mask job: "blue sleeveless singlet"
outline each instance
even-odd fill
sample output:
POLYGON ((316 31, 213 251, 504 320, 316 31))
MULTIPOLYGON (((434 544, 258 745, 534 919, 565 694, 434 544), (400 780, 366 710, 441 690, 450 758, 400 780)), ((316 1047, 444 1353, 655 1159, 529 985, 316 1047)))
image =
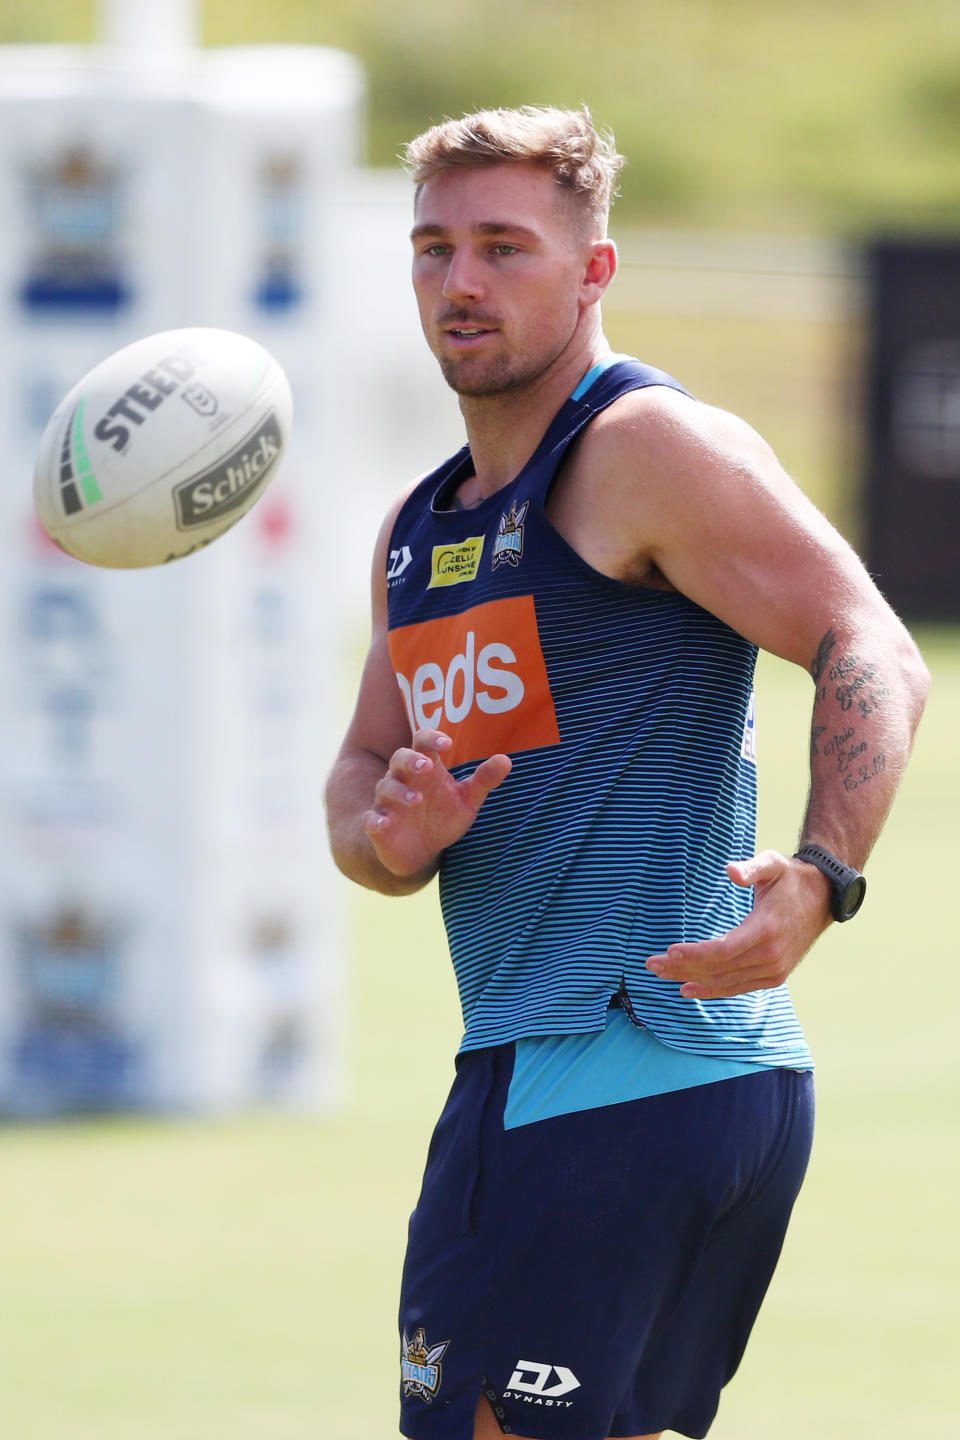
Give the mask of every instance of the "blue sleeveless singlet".
POLYGON ((458 777, 500 750, 511 754, 514 770, 486 801, 469 832, 440 857, 440 897, 466 1025, 461 1051, 532 1037, 603 1032, 612 999, 659 1040, 682 1051, 753 1064, 806 1068, 812 1062, 785 986, 707 1002, 682 999, 677 985, 648 973, 644 961, 673 942, 714 937, 738 925, 750 910, 753 894, 730 883, 723 866, 753 854, 756 786, 752 685, 756 647, 680 593, 623 583, 591 569, 553 528, 545 512, 546 498, 569 445, 593 416, 627 392, 654 384, 683 390, 675 380, 628 357, 612 356, 591 370, 556 416, 517 479, 468 511, 446 508, 473 466, 467 446, 419 484, 402 507, 392 532, 387 574, 390 654, 412 728, 440 727, 455 740, 448 763, 458 777))

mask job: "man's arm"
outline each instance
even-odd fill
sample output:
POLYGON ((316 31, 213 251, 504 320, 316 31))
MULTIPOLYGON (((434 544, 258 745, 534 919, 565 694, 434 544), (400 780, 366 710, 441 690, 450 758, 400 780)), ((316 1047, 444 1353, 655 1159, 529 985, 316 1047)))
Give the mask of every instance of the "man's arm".
MULTIPOLYGON (((813 678, 810 791, 800 843, 817 843, 857 869, 864 864, 893 802, 926 698, 929 677, 916 646, 849 546, 785 474, 767 445, 744 422, 660 388, 607 431, 605 463, 621 467, 643 455, 632 514, 646 554, 675 587, 763 648, 805 668, 813 678)), ((816 868, 773 851, 727 868, 733 883, 756 888, 752 916, 728 935, 699 943, 676 943, 647 963, 655 973, 683 983, 682 994, 700 999, 726 996, 782 983, 829 921, 828 883, 816 868)))
POLYGON ((491 756, 463 780, 455 780, 442 761, 452 741, 440 731, 426 730, 412 734, 389 654, 386 577, 388 543, 402 498, 383 525, 374 555, 372 593, 373 629, 354 714, 326 787, 328 825, 334 861, 348 878, 386 895, 405 895, 422 888, 435 874, 442 850, 466 833, 489 792, 507 776, 512 764, 506 755, 491 756))

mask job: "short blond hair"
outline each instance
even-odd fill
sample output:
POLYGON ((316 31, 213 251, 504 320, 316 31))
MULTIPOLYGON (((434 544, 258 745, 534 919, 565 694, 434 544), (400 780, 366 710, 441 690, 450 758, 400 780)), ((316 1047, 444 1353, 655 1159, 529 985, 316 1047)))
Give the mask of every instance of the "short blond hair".
POLYGON ((598 130, 586 105, 575 111, 555 107, 530 105, 517 108, 486 109, 435 125, 408 143, 401 157, 418 188, 438 173, 453 167, 479 167, 505 163, 526 163, 541 166, 573 197, 605 235, 610 206, 617 192, 624 158, 617 153, 612 132, 598 130))

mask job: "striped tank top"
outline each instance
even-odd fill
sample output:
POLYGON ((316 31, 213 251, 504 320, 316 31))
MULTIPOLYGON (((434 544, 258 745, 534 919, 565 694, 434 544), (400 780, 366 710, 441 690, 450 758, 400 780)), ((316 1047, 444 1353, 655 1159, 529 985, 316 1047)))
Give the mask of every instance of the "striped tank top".
POLYGON ((628 357, 612 356, 589 373, 556 415, 533 456, 514 481, 469 510, 450 510, 452 495, 473 470, 467 446, 420 483, 406 500, 391 535, 387 577, 390 653, 412 728, 440 728, 453 738, 449 769, 461 777, 491 753, 510 753, 513 772, 487 799, 469 832, 442 854, 439 875, 441 904, 463 1009, 463 1051, 535 1036, 583 1035, 604 1030, 611 1000, 662 1042, 683 1052, 752 1064, 805 1068, 811 1058, 785 987, 710 1002, 682 999, 677 985, 648 973, 644 961, 673 942, 702 940, 726 932, 746 918, 753 894, 730 883, 724 864, 754 853, 756 778, 752 687, 756 647, 680 593, 623 583, 593 570, 553 528, 544 510, 551 485, 571 443, 596 414, 626 392, 653 384, 682 389, 673 379, 628 357))

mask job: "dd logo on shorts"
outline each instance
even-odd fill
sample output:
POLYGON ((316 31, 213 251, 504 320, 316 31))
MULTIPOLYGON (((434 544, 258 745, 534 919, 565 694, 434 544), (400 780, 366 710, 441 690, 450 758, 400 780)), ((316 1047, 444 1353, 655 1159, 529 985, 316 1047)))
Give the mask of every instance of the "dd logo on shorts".
POLYGON ((566 1367, 519 1360, 507 1387, 505 1397, 512 1391, 535 1395, 545 1398, 558 1398, 579 1387, 580 1383, 570 1369, 566 1367), (549 1383, 555 1375, 554 1383, 549 1383))

